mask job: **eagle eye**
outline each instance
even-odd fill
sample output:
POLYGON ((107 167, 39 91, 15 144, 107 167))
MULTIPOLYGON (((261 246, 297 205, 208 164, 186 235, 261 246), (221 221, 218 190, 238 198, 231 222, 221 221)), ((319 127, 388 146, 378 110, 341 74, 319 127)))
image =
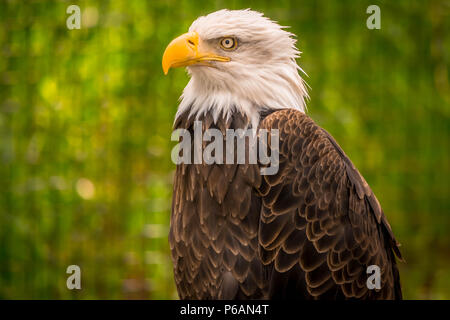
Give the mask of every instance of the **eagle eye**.
POLYGON ((236 38, 232 37, 225 37, 220 39, 220 45, 222 49, 230 51, 230 50, 234 50, 237 46, 237 42, 236 38))

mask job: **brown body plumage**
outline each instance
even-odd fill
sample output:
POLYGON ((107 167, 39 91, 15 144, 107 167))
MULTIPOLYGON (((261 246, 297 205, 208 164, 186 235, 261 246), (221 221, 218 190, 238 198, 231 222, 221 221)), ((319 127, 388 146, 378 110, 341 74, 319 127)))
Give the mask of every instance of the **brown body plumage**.
MULTIPOLYGON (((175 279, 180 299, 242 299, 253 298, 328 299, 402 299, 399 276, 394 254, 400 257, 397 243, 377 199, 364 179, 332 137, 303 113, 292 108, 273 112, 261 120, 260 128, 280 130, 280 164, 278 174, 261 176, 258 165, 244 164, 179 164, 176 169, 169 240, 173 258, 175 279), (378 265, 381 270, 381 290, 369 290, 366 284, 368 276, 366 270, 369 265, 378 265)), ((243 128, 248 125, 246 117, 235 112, 229 120, 219 119, 215 124, 210 113, 202 117, 204 130, 213 127, 223 130, 243 128)), ((193 130, 193 119, 186 113, 178 117, 175 127, 193 130)))

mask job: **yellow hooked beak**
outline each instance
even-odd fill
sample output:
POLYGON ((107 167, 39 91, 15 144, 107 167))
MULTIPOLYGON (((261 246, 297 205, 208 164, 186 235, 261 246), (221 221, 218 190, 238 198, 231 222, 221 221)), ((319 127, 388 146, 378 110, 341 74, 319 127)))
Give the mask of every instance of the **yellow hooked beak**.
POLYGON ((178 37, 171 41, 164 52, 162 62, 162 67, 165 75, 167 74, 170 68, 174 68, 192 65, 196 64, 209 65, 211 61, 218 61, 225 62, 230 61, 230 58, 221 56, 206 52, 202 52, 199 48, 199 35, 195 32, 189 32, 178 37))

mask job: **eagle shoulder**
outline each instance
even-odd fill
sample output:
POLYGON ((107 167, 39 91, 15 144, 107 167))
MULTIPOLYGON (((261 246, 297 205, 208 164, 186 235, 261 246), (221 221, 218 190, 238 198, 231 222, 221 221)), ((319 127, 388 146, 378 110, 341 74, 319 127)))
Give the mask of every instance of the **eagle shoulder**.
POLYGON ((396 240, 378 201, 367 183, 334 139, 305 114, 292 108, 271 113, 261 121, 260 128, 270 130, 279 129, 279 170, 276 175, 265 175, 258 191, 262 198, 262 206, 259 231, 260 255, 264 264, 272 270, 272 278, 269 297, 276 297, 281 292, 285 295, 304 295, 309 297, 393 299, 401 297, 399 277, 394 254, 401 257, 396 240), (367 275, 366 270, 369 265, 378 265, 381 271, 381 290, 369 290, 366 285, 367 275), (298 282, 286 281, 295 273, 298 282))

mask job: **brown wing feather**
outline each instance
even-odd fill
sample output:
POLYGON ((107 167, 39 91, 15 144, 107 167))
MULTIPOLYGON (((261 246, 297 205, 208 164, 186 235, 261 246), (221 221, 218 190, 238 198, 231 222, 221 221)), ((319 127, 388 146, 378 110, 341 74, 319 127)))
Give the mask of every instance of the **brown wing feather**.
POLYGON ((287 109, 272 113, 262 121, 261 128, 278 129, 280 134, 280 170, 275 176, 265 176, 259 189, 263 201, 259 231, 260 256, 270 275, 268 297, 311 298, 333 298, 401 299, 399 277, 394 254, 401 258, 397 243, 378 201, 367 183, 332 137, 317 125, 307 116, 295 110, 287 109), (370 265, 378 265, 381 270, 381 290, 369 290, 366 285, 367 276, 366 269, 370 265))

